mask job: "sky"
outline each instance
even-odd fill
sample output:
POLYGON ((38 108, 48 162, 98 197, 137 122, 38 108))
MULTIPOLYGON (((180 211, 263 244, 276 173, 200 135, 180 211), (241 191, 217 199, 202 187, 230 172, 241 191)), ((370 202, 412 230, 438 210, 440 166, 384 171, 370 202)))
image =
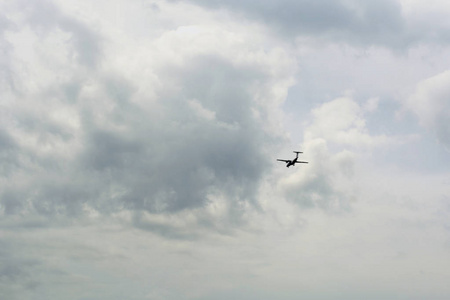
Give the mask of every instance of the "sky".
POLYGON ((119 300, 217 300, 228 299, 397 300, 448 299, 450 295, 450 33, 450 3, 443 0, 277 0, 0 0, 0 299, 119 300), (301 150, 300 158, 310 163, 288 168, 276 159, 292 159, 301 150))

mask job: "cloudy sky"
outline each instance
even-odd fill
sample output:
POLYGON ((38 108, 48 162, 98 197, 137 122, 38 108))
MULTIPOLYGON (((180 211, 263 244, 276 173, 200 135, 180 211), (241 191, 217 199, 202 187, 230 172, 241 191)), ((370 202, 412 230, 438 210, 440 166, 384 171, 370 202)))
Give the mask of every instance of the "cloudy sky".
POLYGON ((450 4, 444 0, 184 0, 0 0, 0 294, 2 299, 133 300, 217 300, 232 299, 395 300, 448 299, 450 271, 450 4), (310 164, 287 169, 277 158, 291 159, 294 150, 303 151, 302 158, 310 164))

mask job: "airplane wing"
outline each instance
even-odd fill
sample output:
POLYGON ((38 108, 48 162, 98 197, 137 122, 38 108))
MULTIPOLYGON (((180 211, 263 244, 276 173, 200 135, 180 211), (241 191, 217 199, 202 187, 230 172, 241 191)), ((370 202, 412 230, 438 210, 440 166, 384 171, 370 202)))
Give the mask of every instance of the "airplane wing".
POLYGON ((307 164, 309 162, 303 161, 297 161, 294 163, 306 163, 307 164))
POLYGON ((290 162, 290 160, 277 159, 277 161, 290 162))

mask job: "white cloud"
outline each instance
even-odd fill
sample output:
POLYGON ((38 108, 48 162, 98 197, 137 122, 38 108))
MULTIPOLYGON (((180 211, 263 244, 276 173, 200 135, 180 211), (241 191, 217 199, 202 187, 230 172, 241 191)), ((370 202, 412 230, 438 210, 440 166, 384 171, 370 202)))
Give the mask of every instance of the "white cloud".
POLYGON ((366 131, 362 110, 356 102, 349 98, 344 97, 325 103, 311 112, 311 123, 305 129, 304 141, 302 147, 304 153, 305 160, 310 161, 308 165, 300 166, 298 171, 284 178, 279 181, 279 188, 289 200, 306 208, 318 207, 326 210, 335 212, 348 210, 353 197, 352 192, 338 182, 341 176, 350 178, 352 174, 355 154, 347 150, 334 155, 330 152, 329 145, 336 144, 347 146, 366 146, 367 142, 373 139, 366 131))
MULTIPOLYGON (((376 136, 370 135, 367 128, 364 114, 366 113, 365 109, 350 97, 342 97, 323 104, 319 107, 313 110, 312 113, 314 119, 312 124, 305 129, 305 141, 312 140, 316 138, 323 138, 328 141, 343 145, 354 147, 373 147, 385 145, 393 142, 394 140, 384 135, 376 136)), ((367 111, 373 111, 376 107, 372 98, 364 106, 368 107, 367 111)))
POLYGON ((287 200, 307 209, 318 208, 333 213, 341 213, 349 210, 355 198, 354 191, 350 183, 353 176, 353 172, 355 161, 355 154, 348 151, 344 151, 334 155, 331 154, 328 148, 326 140, 317 138, 313 140, 305 141, 302 148, 305 152, 305 158, 310 164, 298 167, 299 170, 290 175, 282 177, 278 183, 278 188, 287 200))
POLYGON ((420 43, 427 43, 434 42, 438 44, 448 44, 450 40, 449 38, 448 31, 450 27, 448 16, 450 12, 450 7, 446 1, 436 0, 427 1, 427 2, 416 0, 398 0, 402 7, 402 14, 408 28, 408 34, 412 40, 416 40, 420 43))
POLYGON ((424 80, 418 84, 416 90, 409 98, 406 104, 409 109, 417 115, 422 125, 428 128, 449 151, 450 147, 450 71, 446 71, 444 72, 424 80))
POLYGON ((376 113, 379 100, 375 98, 370 98, 364 103, 360 104, 349 95, 324 103, 311 111, 309 121, 304 126, 304 138, 300 148, 304 153, 302 159, 310 162, 306 165, 302 165, 295 171, 289 175, 282 176, 278 183, 278 189, 288 200, 295 203, 304 208, 320 208, 326 211, 337 213, 350 211, 353 202, 357 201, 360 195, 358 195, 357 177, 360 171, 356 171, 363 160, 368 159, 376 152, 382 149, 388 149, 402 145, 411 140, 409 136, 389 136, 385 134, 377 135, 371 134, 366 125, 366 120, 371 114, 376 113))

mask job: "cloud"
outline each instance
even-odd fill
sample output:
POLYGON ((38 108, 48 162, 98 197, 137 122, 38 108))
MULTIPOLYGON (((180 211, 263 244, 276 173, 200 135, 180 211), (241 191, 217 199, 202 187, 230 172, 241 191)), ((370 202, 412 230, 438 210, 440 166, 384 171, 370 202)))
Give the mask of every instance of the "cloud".
POLYGON ((2 291, 2 295, 7 297, 10 299, 18 299, 17 295, 22 293, 22 291, 31 292, 39 285, 39 279, 34 275, 39 269, 39 263, 37 260, 30 258, 26 258, 18 254, 15 243, 10 239, 1 238, 0 241, 1 250, 0 251, 0 288, 2 291))
MULTIPOLYGON (((0 124, 0 289, 8 299, 47 298, 169 299, 236 298, 296 298, 300 295, 331 300, 339 291, 341 298, 426 297, 448 294, 448 269, 441 264, 449 260, 444 238, 448 236, 448 174, 434 176, 402 169, 389 147, 398 144, 395 132, 411 133, 416 127, 408 123, 401 129, 391 120, 397 107, 385 104, 403 87, 430 70, 417 62, 422 55, 437 57, 426 49, 404 60, 386 50, 372 48, 367 56, 352 46, 328 45, 333 50, 298 49, 273 36, 311 38, 315 41, 348 41, 361 44, 397 45, 374 27, 379 16, 390 4, 383 2, 300 1, 221 3, 231 11, 207 9, 192 2, 92 1, 9 1, 0 3, 0 49, 4 55, 0 60, 9 72, 1 72, 0 124), (280 149, 305 151, 300 157, 310 164, 287 169, 275 160, 280 149), (290 89, 300 61, 305 61, 298 89, 309 86, 315 97, 300 96, 290 89), (283 124, 288 112, 299 126, 289 126, 293 140, 303 139, 302 144, 292 148, 283 124), (369 101, 360 101, 350 93, 342 97, 329 96, 349 87, 369 101), (288 94, 298 107, 282 106, 288 94), (302 19, 289 19, 290 11, 280 12, 284 5, 302 19), (417 67, 411 77, 411 64, 417 67)), ((394 35, 402 31, 396 27, 398 8, 393 1, 393 11, 387 12, 386 25, 394 35)), ((436 85, 426 85, 422 94, 434 99, 433 91, 444 90, 447 79, 436 85)), ((419 104, 417 112, 431 129, 437 112, 425 113, 419 104)))
MULTIPOLYGON (((2 167, 4 187, 0 202, 2 214, 11 217, 24 214, 46 216, 49 220, 78 219, 107 215, 119 216, 140 228, 178 237, 187 230, 170 221, 175 214, 182 220, 180 224, 217 229, 240 224, 246 209, 258 206, 259 186, 270 169, 265 152, 282 138, 276 130, 277 105, 286 94, 295 68, 287 53, 275 47, 266 49, 256 44, 242 48, 238 47, 248 34, 244 29, 239 37, 224 29, 198 26, 182 27, 164 32, 152 42, 134 40, 111 30, 93 31, 86 20, 73 17, 49 2, 31 2, 26 10, 24 23, 16 22, 16 32, 10 32, 13 58, 24 51, 21 36, 26 35, 40 47, 50 47, 51 42, 60 46, 54 49, 55 59, 50 62, 47 55, 25 53, 24 68, 35 67, 33 72, 16 72, 16 79, 24 83, 12 94, 6 110, 9 117, 0 136, 2 155, 8 158, 2 167), (70 34, 69 43, 65 43, 67 36, 59 34, 61 30, 70 34), (55 76, 55 70, 63 70, 60 76, 55 76), (101 45, 103 37, 110 42, 101 45)), ((18 59, 12 59, 13 67, 18 70, 18 59)))
POLYGON ((448 31, 450 27, 450 23, 448 21, 448 15, 450 12, 450 7, 446 1, 432 0, 428 2, 413 0, 398 0, 402 8, 402 12, 408 29, 407 34, 411 40, 424 43, 434 43, 444 45, 448 45, 450 38, 448 31))
POLYGON ((8 18, 5 14, 0 14, 0 55, 1 53, 0 60, 0 88, 5 92, 9 89, 13 89, 13 85, 12 76, 10 62, 11 46, 5 37, 5 33, 9 30, 13 29, 14 25, 8 18))
POLYGON ((310 36, 319 37, 326 40, 344 41, 356 44, 366 44, 397 46, 406 42, 402 36, 404 28, 404 21, 402 17, 400 5, 394 1, 315 1, 298 1, 286 0, 274 2, 270 1, 255 1, 251 0, 243 1, 213 1, 191 0, 193 3, 211 8, 217 9, 222 7, 246 16, 274 28, 277 33, 287 36, 310 36))
POLYGON ((286 199, 304 209, 318 208, 331 213, 341 213, 349 210, 356 196, 352 187, 354 168, 356 157, 355 153, 348 151, 343 151, 333 155, 328 148, 326 140, 317 138, 303 143, 303 147, 305 154, 305 159, 309 161, 309 165, 301 166, 299 170, 294 173, 279 180, 278 187, 286 199))
POLYGON ((337 213, 349 211, 352 203, 358 198, 356 180, 357 168, 360 158, 373 150, 401 144, 409 139, 406 138, 371 134, 366 125, 366 119, 369 114, 376 112, 378 100, 373 98, 369 99, 364 103, 359 103, 350 96, 344 96, 324 103, 311 111, 310 116, 310 121, 305 125, 304 138, 301 148, 304 153, 303 159, 309 161, 309 165, 302 166, 292 174, 284 177, 279 181, 279 188, 287 199, 303 208, 319 208, 326 211, 337 213))
POLYGON ((225 193, 229 196, 249 200, 255 192, 255 186, 264 170, 257 161, 262 159, 259 148, 263 147, 264 140, 257 137, 260 133, 256 125, 260 122, 252 117, 251 110, 259 107, 253 107, 252 99, 246 93, 245 88, 250 82, 241 77, 245 70, 239 70, 229 67, 228 63, 214 58, 199 57, 180 69, 173 70, 163 81, 169 81, 181 89, 173 93, 165 85, 158 100, 158 111, 140 111, 127 102, 118 112, 111 112, 111 119, 117 114, 122 127, 120 131, 108 129, 97 123, 94 116, 88 116, 86 123, 92 123, 91 127, 86 129, 86 147, 81 156, 81 164, 88 170, 100 175, 106 172, 123 195, 118 198, 131 208, 155 212, 160 211, 175 211, 203 206, 209 193, 225 193), (198 117, 198 113, 189 104, 190 99, 196 99, 203 102, 207 109, 215 113, 216 119, 210 120, 198 117), (214 72, 213 73, 204 69, 207 64, 214 72), (220 72, 219 79, 213 77, 220 72))
POLYGON ((342 145, 354 147, 373 147, 394 142, 395 140, 384 135, 376 136, 370 135, 366 125, 365 114, 375 110, 374 100, 370 99, 362 106, 350 97, 341 97, 325 103, 311 112, 315 121, 305 130, 305 139, 313 139, 316 137, 320 137, 332 142, 342 145))
POLYGON ((447 45, 449 41, 448 6, 441 1, 435 1, 431 4, 412 0, 388 0, 378 1, 334 0, 312 1, 305 0, 260 1, 251 0, 239 1, 220 1, 190 0, 191 3, 216 10, 225 9, 232 12, 239 18, 252 20, 271 28, 275 35, 291 39, 299 36, 303 43, 312 40, 316 42, 346 43, 355 46, 378 46, 401 50, 427 43, 447 45))
POLYGON ((19 5, 26 15, 26 24, 32 27, 34 31, 44 36, 55 33, 55 29, 59 29, 68 34, 68 42, 72 45, 71 50, 71 54, 77 62, 84 66, 91 68, 96 66, 99 62, 101 55, 101 36, 93 31, 89 26, 66 14, 56 5, 53 2, 45 0, 33 0, 31 1, 19 1, 19 5))
POLYGON ((406 103, 407 108, 416 114, 422 125, 429 129, 436 137, 441 144, 448 150, 450 150, 450 104, 449 100, 450 94, 450 90, 449 86, 450 82, 450 71, 446 71, 444 72, 424 80, 418 84, 415 91, 408 99, 406 103))

